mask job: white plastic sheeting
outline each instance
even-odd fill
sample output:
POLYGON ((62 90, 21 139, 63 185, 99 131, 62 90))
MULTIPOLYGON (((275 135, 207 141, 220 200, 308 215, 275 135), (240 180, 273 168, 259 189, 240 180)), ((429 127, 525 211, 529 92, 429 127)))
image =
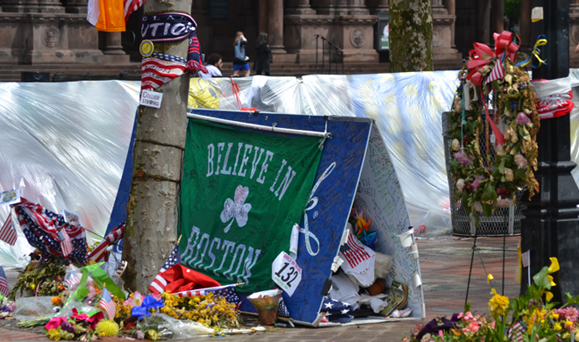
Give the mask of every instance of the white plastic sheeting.
MULTIPOLYGON (((22 196, 33 202, 40 203, 49 210, 61 213, 64 208, 79 214, 84 226, 102 236, 107 226, 125 162, 137 107, 140 82, 96 81, 61 83, 0 83, 0 191, 20 188, 22 196)), ((33 250, 18 226, 18 240, 14 247, 0 241, 0 266, 24 266, 27 262, 26 255, 33 250)), ((10 210, 4 205, 0 210, 0 222, 4 222, 10 210)), ((87 240, 101 240, 98 236, 88 233, 87 240)))
MULTIPOLYGON (((138 101, 139 82, 115 81, 87 81, 63 83, 0 83, 0 147, 0 191, 20 188, 24 197, 57 212, 65 208, 80 215, 83 225, 102 236, 106 229, 124 166, 138 101)), ((359 75, 312 75, 301 78, 256 76, 248 78, 234 78, 240 89, 240 100, 243 106, 261 111, 297 114, 369 117, 375 119, 391 154, 407 204, 413 226, 426 225, 426 235, 437 235, 451 232, 449 192, 445 167, 441 120, 441 113, 448 110, 458 83, 455 70, 436 72, 359 75)), ((21 266, 27 262, 22 256, 33 250, 19 231, 19 240, 14 248, 0 241, 0 266, 21 266)), ((219 101, 219 109, 238 110, 239 106, 229 78, 207 79, 219 101)), ((579 70, 571 70, 576 108, 571 113, 571 160, 579 162, 579 100, 579 70)), ((0 206, 0 224, 7 218, 8 208, 0 206)), ((579 182, 579 169, 575 168, 573 175, 579 182)), ((100 238, 88 232, 88 240, 100 238)))

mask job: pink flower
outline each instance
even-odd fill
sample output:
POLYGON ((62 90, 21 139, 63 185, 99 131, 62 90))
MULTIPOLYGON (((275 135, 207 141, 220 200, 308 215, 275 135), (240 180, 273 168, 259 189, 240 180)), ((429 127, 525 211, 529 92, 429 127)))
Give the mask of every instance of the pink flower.
POLYGON ((454 153, 453 156, 458 159, 461 163, 466 165, 470 164, 471 161, 472 163, 473 158, 471 157, 463 151, 461 151, 454 153))
POLYGON ((485 177, 478 175, 474 178, 476 179, 471 183, 473 187, 475 192, 476 192, 481 180, 485 177))
POLYGON ((495 321, 494 321, 490 323, 490 327, 491 329, 495 329, 495 321))
POLYGON ((424 324, 418 323, 412 330, 411 332, 413 336, 415 336, 424 328, 424 324))
POLYGON ((52 329, 56 329, 60 326, 63 321, 67 321, 67 317, 65 316, 61 317, 54 317, 45 325, 45 329, 48 330, 52 329))
POLYGON ((463 314, 463 312, 460 312, 457 317, 458 319, 462 318, 463 314))
POLYGON ((444 335, 443 330, 439 330, 438 333, 441 338, 444 338, 444 335))
POLYGON ((479 330, 479 326, 477 322, 476 321, 469 324, 469 329, 472 330, 473 333, 475 333, 479 330))
POLYGON ((519 112, 517 117, 515 120, 516 123, 520 125, 525 125, 531 122, 531 121, 528 116, 524 113, 523 112, 519 112))
POLYGON ((525 157, 522 154, 518 153, 514 155, 514 160, 517 165, 519 169, 525 169, 527 166, 527 161, 525 157))

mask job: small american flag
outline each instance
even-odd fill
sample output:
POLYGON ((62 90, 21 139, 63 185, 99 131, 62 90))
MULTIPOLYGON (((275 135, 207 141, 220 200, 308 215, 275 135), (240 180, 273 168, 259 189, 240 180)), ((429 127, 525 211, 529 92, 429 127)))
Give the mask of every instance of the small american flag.
POLYGON ((60 241, 60 245, 62 253, 64 257, 68 256, 74 249, 70 238, 67 233, 65 228, 61 228, 58 232, 58 237, 60 241))
POLYGON ((13 226, 12 217, 11 219, 11 214, 10 212, 6 220, 0 230, 0 240, 4 241, 9 244, 13 246, 14 246, 17 239, 17 235, 16 231, 13 226))
POLYGON ((74 286, 75 285, 79 284, 80 280, 80 277, 76 274, 72 272, 68 274, 64 282, 64 286, 68 288, 70 288, 74 286))
POLYGON ((143 58, 142 65, 141 90, 148 90, 155 89, 168 82, 182 75, 186 70, 187 61, 184 58, 172 55, 159 53, 153 53, 151 57, 143 58))
POLYGON ((505 76, 505 69, 503 63, 504 65, 505 57, 506 52, 501 55, 501 56, 496 62, 494 67, 493 69, 487 78, 487 79, 484 84, 487 84, 491 82, 496 80, 503 79, 505 76))
POLYGON ((340 250, 346 261, 347 261, 351 268, 354 268, 360 263, 371 258, 371 256, 363 247, 361 242, 350 233, 349 232, 347 243, 339 248, 340 250))
POLYGON ((8 285, 7 280, 4 269, 1 265, 0 267, 0 293, 6 296, 7 295, 8 295, 10 291, 8 285))
POLYGON ((176 243, 175 247, 158 273, 156 277, 153 281, 149 287, 150 292, 157 292, 161 293, 164 292, 166 285, 167 287, 167 282, 160 274, 164 272, 175 265, 180 264, 180 257, 178 245, 176 243))
POLYGON ((229 303, 233 303, 239 305, 241 301, 239 297, 235 288, 238 284, 231 284, 233 285, 228 285, 199 289, 192 290, 180 292, 175 293, 174 295, 178 295, 180 297, 188 297, 198 295, 205 295, 212 292, 216 296, 220 296, 225 298, 229 303))
POLYGON ((514 342, 522 342, 524 341, 523 336, 527 335, 526 334, 524 328, 519 321, 516 321, 509 329, 507 334, 507 338, 514 342))
POLYGON ((123 222, 120 225, 112 229, 108 235, 99 244, 88 256, 89 260, 95 260, 97 263, 103 260, 108 261, 108 253, 106 253, 108 246, 115 244, 124 237, 124 230, 127 223, 123 222))
POLYGON ((103 291, 99 306, 101 308, 105 311, 109 319, 114 319, 115 317, 116 311, 116 307, 114 302, 112 299, 110 292, 105 288, 104 287, 103 291))

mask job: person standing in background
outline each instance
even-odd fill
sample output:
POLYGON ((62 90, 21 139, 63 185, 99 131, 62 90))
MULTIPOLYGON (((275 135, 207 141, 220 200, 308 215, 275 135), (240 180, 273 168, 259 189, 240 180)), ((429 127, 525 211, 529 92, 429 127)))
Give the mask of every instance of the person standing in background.
POLYGON ((199 76, 199 77, 206 78, 217 77, 222 76, 221 70, 220 70, 223 65, 222 58, 222 56, 214 53, 210 55, 207 59, 207 63, 206 68, 208 72, 209 73, 204 73, 200 71, 198 72, 199 76))
POLYGON ((243 76, 246 77, 250 76, 250 70, 249 66, 247 62, 249 58, 245 55, 245 45, 247 44, 247 40, 244 36, 243 32, 238 31, 233 45, 234 49, 233 76, 239 76, 240 70, 243 70, 243 76))
POLYGON ((263 71, 263 73, 268 76, 270 75, 270 58, 271 50, 269 46, 267 41, 268 37, 267 33, 261 32, 258 37, 256 48, 256 56, 257 54, 256 60, 253 66, 253 68, 256 72, 257 75, 261 75, 263 71))

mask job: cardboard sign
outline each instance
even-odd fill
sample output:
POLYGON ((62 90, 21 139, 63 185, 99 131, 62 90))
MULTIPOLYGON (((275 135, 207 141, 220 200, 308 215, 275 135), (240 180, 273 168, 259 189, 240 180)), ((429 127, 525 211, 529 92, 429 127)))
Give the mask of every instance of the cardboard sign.
POLYGON ((144 106, 152 107, 156 108, 160 108, 162 100, 163 94, 161 93, 156 92, 147 90, 143 90, 141 94, 140 100, 140 104, 144 106))
POLYGON ((272 265, 272 278, 274 282, 290 296, 292 296, 295 290, 298 286, 301 281, 302 275, 302 270, 295 261, 289 255, 282 251, 274 261, 272 265))
POLYGON ((20 192, 19 188, 14 190, 10 190, 6 191, 0 193, 0 206, 14 204, 22 202, 21 201, 20 196, 20 192))

